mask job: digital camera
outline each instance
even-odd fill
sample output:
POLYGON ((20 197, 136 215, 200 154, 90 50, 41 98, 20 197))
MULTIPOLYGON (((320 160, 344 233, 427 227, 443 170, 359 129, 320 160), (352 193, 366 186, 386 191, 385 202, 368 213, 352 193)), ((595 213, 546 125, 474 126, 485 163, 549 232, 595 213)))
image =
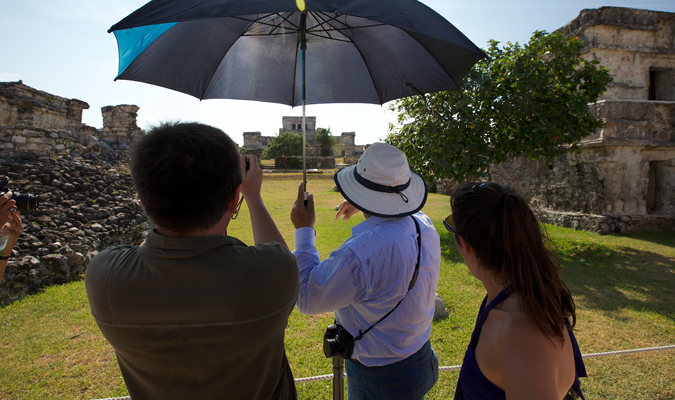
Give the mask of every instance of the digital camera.
POLYGON ((345 328, 338 324, 334 324, 329 326, 328 326, 324 335, 323 347, 324 353, 327 358, 338 356, 344 359, 350 359, 354 349, 354 344, 355 342, 353 337, 345 328))
POLYGON ((9 182, 9 177, 4 177, 0 182, 0 196, 4 195, 8 190, 12 191, 11 199, 15 200, 16 204, 15 205, 16 209, 21 212, 32 211, 37 210, 39 203, 38 195, 32 194, 21 194, 14 190, 8 189, 7 186, 9 182))

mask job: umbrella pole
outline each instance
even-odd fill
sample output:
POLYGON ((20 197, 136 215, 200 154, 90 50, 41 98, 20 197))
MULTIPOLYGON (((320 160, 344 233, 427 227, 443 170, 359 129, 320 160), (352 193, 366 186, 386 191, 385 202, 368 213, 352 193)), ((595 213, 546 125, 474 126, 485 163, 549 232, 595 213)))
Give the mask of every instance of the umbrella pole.
POLYGON ((306 37, 306 12, 302 12, 301 16, 300 33, 300 42, 302 62, 301 71, 302 69, 302 125, 303 139, 302 143, 303 155, 303 183, 305 192, 304 197, 304 205, 307 206, 308 202, 308 196, 306 174, 306 105, 305 74, 305 54, 307 38, 306 37))
MULTIPOLYGON (((308 196, 306 174, 306 138, 305 105, 305 100, 303 99, 302 111, 303 139, 302 145, 303 147, 303 181, 305 193, 304 196, 304 205, 307 206, 308 200, 308 196)), ((303 68, 304 66, 304 50, 303 52, 303 68)), ((303 93, 304 91, 304 82, 303 84, 303 93)), ((303 76, 304 74, 304 67, 303 69, 303 76)))

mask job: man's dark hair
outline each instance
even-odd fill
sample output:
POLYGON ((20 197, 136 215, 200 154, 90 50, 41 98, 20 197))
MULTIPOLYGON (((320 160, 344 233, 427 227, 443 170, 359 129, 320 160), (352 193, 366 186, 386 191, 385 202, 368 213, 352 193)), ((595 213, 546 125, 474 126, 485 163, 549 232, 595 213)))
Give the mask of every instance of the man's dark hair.
POLYGON ((219 129, 205 124, 191 123, 169 122, 151 128, 147 134, 135 140, 132 146, 130 156, 130 168, 136 189, 147 214, 157 225, 175 232, 184 234, 211 228, 221 219, 242 180, 239 155, 235 144, 229 136, 219 129))

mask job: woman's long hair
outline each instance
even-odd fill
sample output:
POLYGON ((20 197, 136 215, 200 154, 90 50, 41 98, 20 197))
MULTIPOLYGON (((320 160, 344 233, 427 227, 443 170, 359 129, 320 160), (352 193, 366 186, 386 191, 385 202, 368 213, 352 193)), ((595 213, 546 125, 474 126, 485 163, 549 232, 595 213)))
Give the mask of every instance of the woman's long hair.
POLYGON ((560 277, 559 259, 546 246, 550 241, 542 225, 540 225, 531 209, 524 199, 508 187, 490 182, 464 184, 452 193, 451 203, 453 221, 458 234, 468 240, 474 249, 483 269, 493 274, 498 283, 512 287, 511 292, 519 294, 522 309, 526 314, 547 336, 560 338, 564 343, 564 330, 573 328, 576 322, 575 305, 569 290, 560 277), (565 317, 572 317, 571 327, 565 321, 565 317))

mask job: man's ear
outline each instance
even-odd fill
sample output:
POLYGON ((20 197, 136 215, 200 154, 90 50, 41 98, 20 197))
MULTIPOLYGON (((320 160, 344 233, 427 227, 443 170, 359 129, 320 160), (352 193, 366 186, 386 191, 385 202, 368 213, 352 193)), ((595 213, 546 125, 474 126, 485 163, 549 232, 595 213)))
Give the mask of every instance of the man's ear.
POLYGON ((238 185, 236 189, 235 194, 228 204, 228 211, 232 213, 232 214, 236 214, 237 212, 237 206, 239 201, 241 184, 239 185, 238 185))

